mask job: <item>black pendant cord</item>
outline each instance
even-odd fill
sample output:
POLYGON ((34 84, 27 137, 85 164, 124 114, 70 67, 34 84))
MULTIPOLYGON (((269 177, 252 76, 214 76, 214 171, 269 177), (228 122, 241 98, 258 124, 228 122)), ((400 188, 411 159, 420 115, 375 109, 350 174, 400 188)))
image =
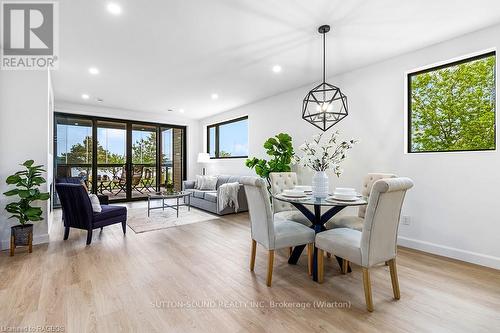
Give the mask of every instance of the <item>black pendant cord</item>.
MULTIPOLYGON (((323 33, 323 84, 326 83, 326 33, 323 33)), ((324 109, 325 105, 324 104, 326 100, 326 93, 327 92, 323 91, 323 100, 322 111, 327 111, 325 110, 324 109)), ((324 114, 323 116, 325 116, 324 114)))
POLYGON ((323 83, 327 82, 326 81, 326 37, 326 33, 323 33, 323 83))

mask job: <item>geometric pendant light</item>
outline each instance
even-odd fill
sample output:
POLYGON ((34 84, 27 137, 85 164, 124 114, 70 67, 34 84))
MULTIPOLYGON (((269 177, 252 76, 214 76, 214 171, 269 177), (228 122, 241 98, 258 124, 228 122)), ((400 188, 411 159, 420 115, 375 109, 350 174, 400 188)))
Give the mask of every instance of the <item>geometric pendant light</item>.
POLYGON ((326 40, 325 42, 326 33, 330 31, 330 25, 323 25, 318 28, 318 32, 323 35, 323 79, 322 83, 318 85, 308 92, 303 101, 302 112, 302 118, 323 131, 326 131, 348 115, 347 97, 341 92, 340 88, 325 82, 326 80, 326 47, 326 40))

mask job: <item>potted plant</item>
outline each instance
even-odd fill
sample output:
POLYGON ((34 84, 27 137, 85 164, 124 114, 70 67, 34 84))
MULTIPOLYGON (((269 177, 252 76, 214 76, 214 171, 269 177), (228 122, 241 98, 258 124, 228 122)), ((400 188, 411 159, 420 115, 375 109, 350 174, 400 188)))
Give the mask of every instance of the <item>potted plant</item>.
POLYGON ((340 166, 343 161, 347 158, 347 151, 350 150, 357 141, 352 139, 347 141, 339 141, 339 132, 336 130, 326 142, 322 142, 323 133, 314 136, 311 142, 307 141, 298 148, 304 155, 300 157, 295 155, 295 160, 300 166, 309 168, 315 171, 312 182, 313 196, 316 198, 326 198, 328 195, 328 179, 327 170, 332 169, 339 178, 343 171, 340 166))
POLYGON ((15 185, 15 188, 4 193, 5 196, 12 197, 17 196, 19 201, 12 202, 6 205, 5 209, 12 214, 9 218, 17 218, 20 224, 11 227, 11 234, 10 255, 14 256, 14 250, 16 246, 29 246, 29 253, 32 253, 33 226, 30 222, 43 221, 42 215, 43 211, 40 207, 33 207, 31 204, 37 201, 44 201, 49 199, 51 194, 40 192, 39 187, 47 181, 42 177, 43 165, 34 165, 34 160, 28 160, 21 165, 26 169, 17 172, 6 179, 7 185, 15 185))
POLYGON ((264 159, 259 159, 255 157, 250 159, 247 159, 245 163, 247 167, 252 169, 254 168, 257 175, 267 180, 270 187, 269 173, 274 172, 290 172, 292 160, 294 153, 291 136, 285 133, 281 133, 266 140, 263 146, 266 150, 267 155, 273 157, 268 161, 264 159))

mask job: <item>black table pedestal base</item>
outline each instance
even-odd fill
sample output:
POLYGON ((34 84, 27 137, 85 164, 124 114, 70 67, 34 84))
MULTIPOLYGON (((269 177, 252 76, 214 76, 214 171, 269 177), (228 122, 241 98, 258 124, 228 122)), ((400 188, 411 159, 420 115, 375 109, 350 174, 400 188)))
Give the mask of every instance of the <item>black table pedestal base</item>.
MULTIPOLYGON (((347 206, 335 206, 331 208, 323 214, 321 214, 321 205, 314 205, 314 214, 302 204, 292 202, 291 204, 304 214, 312 223, 311 229, 312 227, 316 233, 318 233, 327 230, 324 226, 325 223, 336 214, 347 206)), ((298 261, 306 245, 301 245, 294 248, 290 257, 289 256, 288 264, 296 264, 298 261)), ((314 250, 313 263, 313 280, 318 282, 317 269, 317 249, 315 246, 314 250)), ((335 256, 341 269, 343 259, 339 257, 335 256)), ((347 272, 351 272, 351 268, 349 267, 347 272)))

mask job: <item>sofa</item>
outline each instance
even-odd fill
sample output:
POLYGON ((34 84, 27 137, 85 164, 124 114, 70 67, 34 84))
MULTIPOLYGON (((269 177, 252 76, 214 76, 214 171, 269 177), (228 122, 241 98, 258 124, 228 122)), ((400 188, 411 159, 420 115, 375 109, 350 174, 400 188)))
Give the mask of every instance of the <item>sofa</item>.
MULTIPOLYGON (((223 215, 235 213, 234 207, 224 207, 226 208, 219 207, 218 202, 219 189, 222 184, 229 183, 240 183, 240 188, 238 192, 238 200, 239 208, 238 213, 248 211, 248 206, 244 188, 240 181, 240 176, 219 175, 217 181, 216 190, 212 191, 208 190, 199 190, 195 189, 195 181, 191 180, 183 181, 182 187, 183 191, 192 192, 190 199, 191 206, 219 215, 223 215)), ((184 202, 188 202, 188 198, 184 198, 184 202)))

